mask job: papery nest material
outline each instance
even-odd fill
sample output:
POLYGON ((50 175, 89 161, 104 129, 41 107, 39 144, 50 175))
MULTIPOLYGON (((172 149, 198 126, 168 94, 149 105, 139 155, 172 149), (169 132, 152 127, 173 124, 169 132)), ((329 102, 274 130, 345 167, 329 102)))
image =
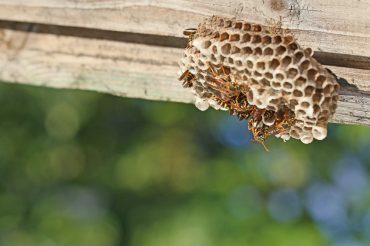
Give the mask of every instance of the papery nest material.
POLYGON ((339 85, 333 75, 324 67, 312 57, 313 53, 310 48, 302 48, 291 33, 276 28, 248 22, 243 20, 213 16, 200 23, 197 29, 189 29, 184 32, 190 38, 180 65, 181 69, 180 79, 185 87, 191 87, 196 97, 196 106, 201 110, 205 110, 210 106, 216 109, 229 110, 231 114, 249 121, 248 125, 253 134, 255 140, 263 143, 266 137, 272 135, 287 140, 291 138, 299 139, 305 144, 311 143, 314 139, 323 140, 327 135, 327 124, 337 107, 339 85))

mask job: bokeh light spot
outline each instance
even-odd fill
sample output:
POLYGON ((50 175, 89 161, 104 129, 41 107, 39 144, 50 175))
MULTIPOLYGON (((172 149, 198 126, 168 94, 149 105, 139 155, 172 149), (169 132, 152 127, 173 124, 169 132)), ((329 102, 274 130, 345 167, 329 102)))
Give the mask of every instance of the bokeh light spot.
POLYGON ((71 139, 75 136, 79 129, 80 124, 79 120, 79 116, 77 112, 71 105, 63 103, 58 103, 60 104, 53 105, 49 110, 46 117, 45 122, 45 126, 47 131, 49 135, 58 139, 65 140, 71 139))
POLYGON ((298 220, 302 213, 302 207, 301 200, 298 193, 292 189, 281 189, 271 193, 269 197, 268 204, 268 210, 271 216, 276 220, 280 222, 293 222, 298 220))

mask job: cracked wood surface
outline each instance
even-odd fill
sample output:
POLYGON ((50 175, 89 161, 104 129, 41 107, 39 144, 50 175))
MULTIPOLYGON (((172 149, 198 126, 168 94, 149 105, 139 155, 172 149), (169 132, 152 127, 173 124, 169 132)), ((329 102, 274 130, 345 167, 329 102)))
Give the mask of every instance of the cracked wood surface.
MULTIPOLYGON (((177 80, 178 62, 182 54, 182 49, 109 40, 89 38, 14 30, 2 27, 0 31, 0 80, 16 83, 62 88, 90 90, 126 97, 189 103, 193 102, 193 96, 189 90, 181 87, 181 83, 177 80)), ((370 70, 349 68, 345 67, 328 66, 340 78, 341 88, 338 109, 332 121, 342 123, 370 125, 370 70)), ((24 29, 32 30, 32 24, 24 29)))
POLYGON ((370 57, 370 0, 258 0, 215 0, 211 1, 205 0, 92 0, 0 0, 0 18, 6 20, 49 24, 138 33, 161 35, 180 37, 184 28, 194 27, 207 16, 218 15, 237 17, 264 24, 270 24, 281 19, 283 26, 291 29, 302 45, 319 51, 370 57))

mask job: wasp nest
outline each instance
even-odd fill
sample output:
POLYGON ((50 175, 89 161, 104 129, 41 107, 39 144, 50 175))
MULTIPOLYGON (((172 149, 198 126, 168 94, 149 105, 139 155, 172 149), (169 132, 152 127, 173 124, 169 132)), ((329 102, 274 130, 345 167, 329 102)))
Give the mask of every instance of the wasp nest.
POLYGON ((327 125, 337 106, 339 85, 333 75, 312 57, 313 53, 311 49, 303 49, 291 34, 278 28, 264 26, 240 20, 218 17, 212 17, 207 19, 195 29, 188 29, 184 32, 189 38, 189 43, 185 50, 181 63, 181 79, 185 87, 191 87, 196 95, 196 105, 199 109, 204 110, 211 106, 217 109, 229 110, 232 115, 236 115, 241 119, 249 120, 248 126, 257 141, 262 142, 268 135, 274 135, 285 140, 292 138, 299 139, 304 143, 311 143, 314 139, 323 140, 327 135, 327 125))

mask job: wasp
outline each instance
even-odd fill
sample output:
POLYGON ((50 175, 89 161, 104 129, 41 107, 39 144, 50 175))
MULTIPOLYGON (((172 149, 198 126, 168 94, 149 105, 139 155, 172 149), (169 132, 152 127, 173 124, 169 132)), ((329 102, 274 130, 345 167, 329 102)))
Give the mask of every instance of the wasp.
POLYGON ((179 77, 180 82, 181 81, 183 81, 183 84, 182 84, 184 88, 189 88, 193 86, 193 82, 195 78, 195 75, 189 72, 191 71, 187 70, 179 77))
POLYGON ((197 29, 195 28, 188 28, 183 31, 184 36, 189 37, 187 38, 192 39, 196 33, 197 31, 197 29))
POLYGON ((269 150, 266 145, 265 143, 266 137, 267 139, 268 134, 265 128, 264 127, 258 130, 252 131, 254 139, 252 141, 256 142, 261 143, 262 146, 264 147, 265 151, 269 152, 269 150))
POLYGON ((237 95, 238 95, 239 91, 237 88, 238 84, 236 82, 232 82, 230 77, 228 73, 226 72, 226 68, 222 65, 220 65, 220 67, 217 71, 216 69, 209 61, 208 63, 208 71, 207 69, 208 74, 206 78, 206 84, 214 90, 217 90, 221 96, 224 100, 227 100, 237 95), (221 74, 220 72, 221 69, 221 74))
POLYGON ((187 48, 190 48, 192 45, 191 44, 193 40, 196 33, 197 33, 197 29, 195 28, 187 28, 189 29, 185 29, 183 32, 183 35, 187 37, 188 39, 188 43, 187 48))
POLYGON ((252 132, 254 137, 254 141, 261 143, 268 152, 268 150, 266 146, 265 146, 264 142, 266 138, 272 135, 276 136, 275 135, 289 131, 290 127, 294 125, 295 121, 294 115, 292 111, 286 108, 283 108, 276 113, 272 111, 266 111, 265 113, 269 114, 267 117, 269 116, 274 117, 276 116, 276 120, 272 126, 261 125, 257 124, 251 124, 249 127, 252 132))

